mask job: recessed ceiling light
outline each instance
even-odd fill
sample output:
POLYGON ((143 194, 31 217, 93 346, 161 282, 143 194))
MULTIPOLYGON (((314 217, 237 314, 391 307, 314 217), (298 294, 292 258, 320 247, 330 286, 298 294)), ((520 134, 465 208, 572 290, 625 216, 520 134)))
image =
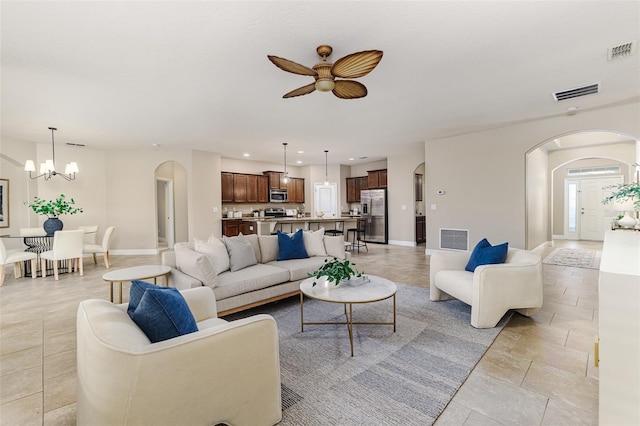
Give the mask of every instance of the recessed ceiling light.
POLYGON ((354 161, 354 158, 348 158, 349 161, 354 161))
POLYGON ((245 153, 244 152, 243 157, 250 157, 250 154, 249 153, 245 153))
POLYGON ((304 154, 304 151, 301 150, 296 153, 300 154, 304 154))
POLYGON ((157 143, 153 143, 152 146, 154 147, 158 147, 161 145, 157 143))
POLYGON ((297 164, 301 164, 303 162, 301 160, 297 160, 296 162, 297 164))

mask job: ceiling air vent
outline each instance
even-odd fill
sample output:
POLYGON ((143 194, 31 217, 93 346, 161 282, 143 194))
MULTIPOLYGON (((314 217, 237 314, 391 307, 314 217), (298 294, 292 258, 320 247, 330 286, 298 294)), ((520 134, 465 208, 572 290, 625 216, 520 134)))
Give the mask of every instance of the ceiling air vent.
POLYGON ((553 94, 554 100, 556 101, 560 101, 574 98, 599 93, 599 83, 563 91, 557 92, 553 94))
POLYGON ((634 54, 636 49, 637 40, 632 41, 628 42, 609 48, 608 51, 608 60, 613 60, 634 54))

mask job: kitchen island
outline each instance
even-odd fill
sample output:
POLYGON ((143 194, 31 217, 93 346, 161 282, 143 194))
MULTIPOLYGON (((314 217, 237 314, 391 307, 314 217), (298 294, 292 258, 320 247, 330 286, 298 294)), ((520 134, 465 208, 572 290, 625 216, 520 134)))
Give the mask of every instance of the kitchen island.
POLYGON ((317 217, 303 217, 299 218, 295 217, 258 217, 246 216, 241 219, 237 218, 223 218, 223 235, 232 236, 225 232, 225 222, 235 221, 243 223, 238 228, 239 232, 246 231, 242 233, 255 233, 259 235, 269 235, 279 230, 290 233, 294 232, 298 229, 309 230, 316 230, 324 226, 326 231, 335 230, 339 230, 346 234, 346 229, 356 227, 357 220, 360 216, 344 216, 331 218, 317 217))

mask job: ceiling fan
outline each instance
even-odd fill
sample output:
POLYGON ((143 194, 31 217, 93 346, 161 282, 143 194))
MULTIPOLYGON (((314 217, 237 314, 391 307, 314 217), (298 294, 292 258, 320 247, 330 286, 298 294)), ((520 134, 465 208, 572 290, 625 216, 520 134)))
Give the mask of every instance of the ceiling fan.
POLYGON ((282 70, 296 74, 315 77, 315 82, 301 87, 285 94, 282 98, 289 98, 308 94, 317 90, 323 92, 332 91, 334 95, 342 99, 350 99, 361 98, 367 95, 367 88, 359 82, 348 80, 336 80, 335 77, 350 79, 361 77, 366 75, 376 67, 382 58, 384 52, 377 50, 372 50, 359 52, 348 55, 338 60, 334 63, 327 62, 327 58, 332 52, 332 47, 328 45, 320 45, 316 50, 322 61, 310 68, 292 61, 268 54, 268 59, 275 65, 282 70))

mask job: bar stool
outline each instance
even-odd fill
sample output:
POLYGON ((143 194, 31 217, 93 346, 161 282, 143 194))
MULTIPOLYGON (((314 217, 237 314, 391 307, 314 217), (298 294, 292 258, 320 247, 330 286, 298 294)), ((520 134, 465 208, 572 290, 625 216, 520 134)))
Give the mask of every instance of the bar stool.
POLYGON ((344 221, 336 221, 334 225, 334 229, 330 230, 326 230, 325 228, 325 234, 328 234, 334 236, 338 235, 342 235, 344 234, 342 230, 340 229, 339 228, 341 224, 343 228, 344 226, 344 221))
POLYGON ((357 219, 357 228, 350 228, 347 232, 347 240, 350 232, 354 232, 354 238, 352 242, 352 253, 357 247, 358 253, 361 247, 365 247, 368 253, 368 247, 366 241, 365 242, 366 236, 366 219, 357 219))

